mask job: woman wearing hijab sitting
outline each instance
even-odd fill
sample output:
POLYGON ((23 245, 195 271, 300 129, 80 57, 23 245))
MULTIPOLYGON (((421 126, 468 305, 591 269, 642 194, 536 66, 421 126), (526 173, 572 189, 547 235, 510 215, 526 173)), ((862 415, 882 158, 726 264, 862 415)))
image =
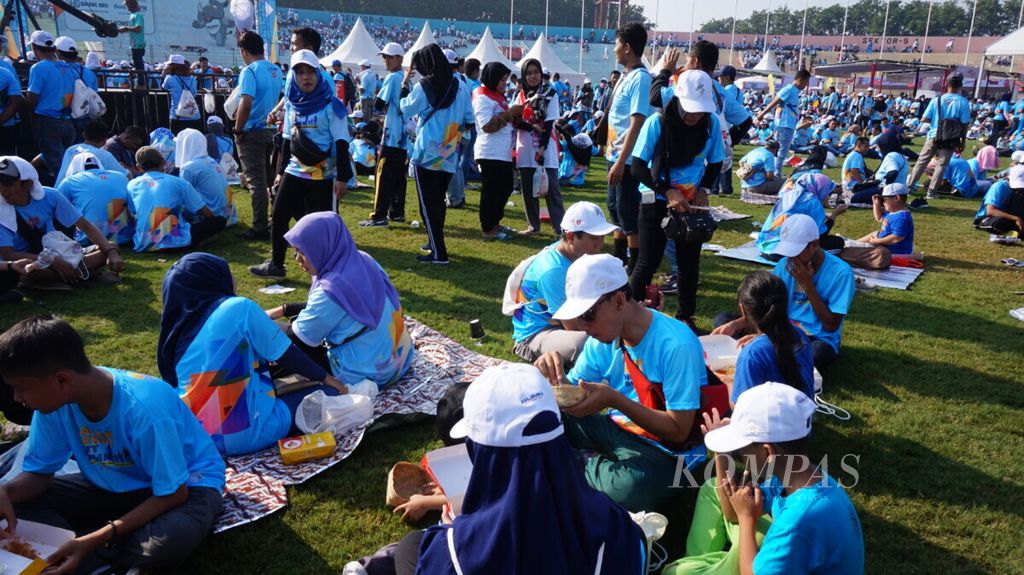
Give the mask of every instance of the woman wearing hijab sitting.
MULTIPOLYGON (((664 113, 656 113, 647 118, 634 147, 632 167, 633 175, 641 182, 640 189, 644 197, 640 206, 638 260, 630 279, 630 287, 634 301, 645 302, 647 288, 663 257, 668 239, 661 225, 670 210, 678 214, 699 212, 698 208, 708 206, 707 193, 719 173, 724 156, 724 145, 716 113, 710 76, 700 70, 687 70, 679 76, 674 95, 665 107, 664 113)), ((701 245, 701 241, 675 240, 678 269, 678 307, 675 317, 693 327, 692 317, 695 313, 701 245)))
POLYGON ((829 250, 842 248, 845 242, 841 237, 828 235, 838 217, 848 209, 846 204, 838 205, 827 218, 824 210, 829 197, 836 189, 835 183, 825 175, 818 173, 807 173, 788 180, 780 192, 778 202, 773 206, 756 239, 756 245, 763 254, 771 254, 779 241, 779 236, 782 225, 787 218, 796 214, 806 214, 818 224, 821 236, 820 240, 822 249, 829 250))
POLYGON ((290 304, 269 310, 267 314, 270 318, 295 317, 287 331, 297 344, 342 382, 353 385, 367 378, 382 387, 394 382, 408 371, 414 357, 414 346, 405 325, 398 294, 387 275, 376 261, 365 252, 359 251, 341 217, 333 212, 318 212, 304 217, 284 237, 296 251, 295 260, 313 279, 306 304, 290 304))
POLYGON ((486 369, 467 389, 464 404, 464 419, 457 424, 451 433, 466 436, 466 446, 473 465, 460 513, 450 524, 441 524, 405 537, 396 550, 397 574, 413 573, 403 560, 403 550, 419 549, 416 573, 429 574, 460 573, 498 575, 528 574, 533 575, 592 574, 639 575, 645 572, 644 535, 625 510, 588 485, 563 428, 553 389, 535 367, 522 364, 506 364, 486 369))
POLYGON ((179 170, 179 177, 192 184, 207 206, 215 215, 224 217, 229 226, 237 222, 237 214, 233 201, 232 194, 219 163, 208 155, 208 141, 205 135, 195 129, 187 128, 176 137, 175 165, 179 170))
POLYGON ((561 234, 561 221, 565 211, 559 185, 559 153, 554 125, 559 118, 559 100, 549 84, 543 82, 541 63, 535 59, 529 59, 522 65, 520 87, 515 103, 522 109, 522 120, 517 124, 516 137, 517 167, 519 169, 524 206, 529 226, 522 235, 532 235, 541 231, 538 194, 533 188, 535 172, 539 169, 544 170, 547 177, 547 190, 544 196, 553 229, 556 236, 561 234))
POLYGON ((512 157, 514 128, 513 124, 522 112, 521 106, 510 107, 499 87, 504 86, 511 71, 505 66, 497 61, 485 65, 481 74, 481 86, 474 91, 473 106, 478 136, 474 148, 474 156, 480 168, 481 178, 481 195, 479 215, 483 240, 511 240, 514 236, 514 231, 501 224, 506 204, 513 190, 515 164, 512 157))
POLYGON ((162 379, 178 389, 180 396, 210 435, 220 452, 227 455, 250 453, 267 447, 296 431, 293 425, 294 413, 304 396, 321 389, 329 396, 347 392, 347 388, 292 344, 285 332, 253 301, 236 295, 231 271, 223 259, 207 253, 196 252, 185 256, 170 268, 163 280, 163 305, 158 346, 158 365, 162 379), (323 384, 277 398, 268 369, 269 362, 275 362, 282 373, 295 373, 323 384))
POLYGON ((262 264, 248 268, 253 275, 269 279, 283 279, 285 275, 285 254, 287 246, 284 236, 292 219, 297 221, 308 213, 334 210, 334 200, 342 198, 348 191, 348 183, 353 174, 349 145, 351 139, 347 118, 348 113, 345 104, 334 95, 333 87, 320 71, 320 64, 315 54, 308 50, 299 50, 291 56, 292 88, 286 89, 285 120, 284 125, 291 127, 290 140, 285 138, 278 170, 279 186, 273 202, 271 221, 272 258, 262 264))
POLYGON ((475 121, 468 91, 459 90, 460 83, 453 75, 452 68, 438 44, 430 44, 413 53, 412 64, 403 78, 402 94, 409 90, 413 73, 418 71, 423 77, 400 102, 402 114, 407 118, 418 117, 418 128, 410 159, 413 166, 421 213, 429 240, 423 249, 429 253, 416 257, 420 263, 446 265, 449 261, 444 236, 446 209, 445 199, 448 185, 456 169, 459 169, 457 150, 463 134, 475 121))

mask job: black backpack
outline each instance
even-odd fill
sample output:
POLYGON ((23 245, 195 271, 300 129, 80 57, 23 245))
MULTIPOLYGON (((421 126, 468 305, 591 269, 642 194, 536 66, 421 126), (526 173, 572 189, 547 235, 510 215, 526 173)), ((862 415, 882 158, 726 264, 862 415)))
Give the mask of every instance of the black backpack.
POLYGON ((935 140, 935 146, 939 149, 953 149, 962 143, 966 135, 966 126, 957 118, 943 117, 942 95, 936 98, 937 113, 939 118, 935 140))

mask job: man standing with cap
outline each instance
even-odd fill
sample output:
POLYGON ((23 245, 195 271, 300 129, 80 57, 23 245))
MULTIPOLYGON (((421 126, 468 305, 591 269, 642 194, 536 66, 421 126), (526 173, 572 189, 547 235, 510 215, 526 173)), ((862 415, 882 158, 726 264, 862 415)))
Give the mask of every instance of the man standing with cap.
POLYGON ((921 120, 929 122, 931 127, 907 183, 911 193, 916 189, 918 181, 933 158, 935 159, 935 166, 927 193, 928 198, 935 198, 935 188, 943 179, 943 174, 953 155, 955 147, 963 145, 966 130, 971 121, 971 105, 961 94, 963 78, 960 74, 954 73, 948 78, 945 93, 932 99, 926 108, 921 120), (960 126, 959 136, 947 141, 938 140, 939 125, 943 123, 959 122, 960 126))
POLYGON ((213 77, 207 78, 202 76, 210 76, 213 74, 213 70, 209 66, 209 59, 205 56, 200 56, 197 61, 198 65, 194 73, 200 77, 199 82, 199 88, 205 90, 213 90, 213 77))
POLYGON ((716 478, 708 480, 701 489, 687 541, 687 557, 666 566, 662 573, 666 575, 719 572, 770 575, 802 573, 826 573, 838 575, 862 575, 864 571, 864 545, 861 525, 855 508, 839 481, 831 476, 825 466, 812 466, 809 455, 809 438, 816 405, 801 391, 782 383, 768 382, 745 391, 739 397, 731 418, 719 419, 716 414, 704 418, 705 444, 715 456, 716 478), (739 481, 731 474, 737 463, 746 463, 746 470, 739 481), (770 523, 763 518, 766 513, 772 517, 770 523))
POLYGON ((335 87, 335 93, 336 97, 344 102, 351 110, 352 104, 356 100, 355 88, 355 84, 344 71, 342 62, 339 60, 332 61, 332 77, 335 87))
MULTIPOLYGON (((715 87, 716 91, 721 95, 726 116, 731 125, 729 129, 730 139, 732 146, 736 146, 748 132, 753 122, 752 115, 743 103, 743 96, 735 82, 737 71, 732 65, 726 65, 721 70, 718 77, 718 83, 715 87), (728 116, 734 113, 738 114, 738 118, 743 118, 737 122, 728 116)), ((722 171, 718 183, 718 192, 725 195, 733 193, 732 169, 731 165, 722 171)))
POLYGON ((374 104, 374 111, 385 114, 380 156, 377 165, 375 184, 374 208, 368 219, 358 223, 363 227, 386 227, 389 220, 399 222, 405 221, 405 210, 408 136, 405 127, 405 119, 401 111, 402 83, 404 75, 402 71, 402 63, 405 52, 401 45, 390 41, 380 52, 388 73, 384 79, 379 93, 374 104))
POLYGON ((693 331, 682 322, 646 308, 631 297, 627 276, 620 261, 611 255, 583 255, 570 266, 566 276, 566 300, 551 317, 562 322, 574 320, 590 336, 572 370, 564 376, 562 357, 556 352, 548 352, 534 363, 554 385, 567 379, 585 391, 586 396, 579 404, 565 409, 566 432, 573 447, 597 452, 584 463, 588 483, 631 511, 653 510, 679 493, 672 489, 680 456, 690 469, 705 459, 703 444, 692 439, 696 414, 701 405, 700 388, 708 382, 702 347, 693 331))
POLYGON ((138 0, 124 0, 124 4, 130 15, 128 21, 128 26, 119 27, 118 31, 122 33, 129 33, 129 42, 133 67, 138 75, 136 79, 136 86, 140 87, 144 86, 144 76, 145 64, 144 60, 146 44, 144 25, 144 16, 140 8, 138 0))
MULTIPOLYGON (((75 79, 81 79, 87 88, 98 92, 98 81, 94 72, 79 63, 79 56, 75 42, 71 37, 62 36, 55 39, 56 53, 59 61, 70 68, 75 79)), ((73 119, 76 131, 75 143, 82 143, 84 127, 92 119, 85 115, 84 117, 73 119)))
POLYGON ((760 122, 763 117, 778 107, 775 123, 776 140, 781 144, 776 160, 776 174, 782 177, 785 161, 789 154, 799 115, 800 92, 808 86, 811 74, 805 69, 800 69, 796 74, 792 83, 782 88, 771 102, 757 114, 756 121, 760 122))
MULTIPOLYGON (((812 217, 803 214, 794 214, 786 219, 780 230, 780 240, 771 253, 783 256, 772 272, 787 285, 790 320, 804 331, 811 340, 815 367, 822 369, 838 358, 843 323, 855 293, 855 278, 851 266, 836 256, 824 251, 819 244, 819 227, 812 217)), ((740 318, 716 328, 713 333, 738 337, 743 335, 744 318, 740 318)))
POLYGON ((52 36, 44 31, 38 30, 32 33, 30 41, 34 53, 41 59, 30 68, 29 81, 26 98, 29 106, 33 111, 32 128, 33 134, 48 171, 47 181, 51 181, 58 170, 65 150, 76 142, 77 133, 70 114, 70 105, 74 92, 75 76, 69 66, 56 60, 55 42, 52 36))
POLYGON ((566 300, 566 274, 571 264, 582 256, 600 253, 606 236, 620 228, 607 222, 599 206, 583 201, 573 205, 567 210, 563 219, 562 236, 558 241, 522 263, 512 273, 506 295, 512 305, 514 351, 520 358, 531 362, 548 352, 555 350, 569 368, 574 364, 588 337, 573 321, 560 322, 551 317, 566 300))
POLYGON ((378 79, 376 73, 373 72, 371 63, 367 58, 360 63, 361 71, 358 76, 360 99, 360 109, 362 110, 367 121, 373 118, 374 113, 373 108, 373 104, 376 97, 378 79))

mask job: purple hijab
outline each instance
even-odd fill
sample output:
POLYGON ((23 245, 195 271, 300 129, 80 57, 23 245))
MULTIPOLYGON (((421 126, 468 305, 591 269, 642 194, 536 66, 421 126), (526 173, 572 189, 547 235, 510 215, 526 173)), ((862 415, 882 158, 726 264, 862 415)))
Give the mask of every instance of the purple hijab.
POLYGON ((305 215, 284 237, 287 242, 302 253, 317 270, 311 286, 311 291, 319 287, 359 323, 374 330, 378 325, 386 297, 396 309, 399 305, 398 294, 388 277, 373 258, 364 252, 358 250, 340 215, 326 211, 305 215))

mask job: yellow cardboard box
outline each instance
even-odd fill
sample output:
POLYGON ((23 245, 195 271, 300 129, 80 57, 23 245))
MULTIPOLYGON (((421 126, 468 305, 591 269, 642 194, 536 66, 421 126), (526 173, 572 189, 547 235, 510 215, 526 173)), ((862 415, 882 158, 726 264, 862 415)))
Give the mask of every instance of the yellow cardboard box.
POLYGON ((283 461, 287 464, 296 464, 301 462, 323 458, 332 455, 336 448, 336 442, 332 432, 322 432, 320 433, 303 435, 279 440, 279 448, 283 461))

